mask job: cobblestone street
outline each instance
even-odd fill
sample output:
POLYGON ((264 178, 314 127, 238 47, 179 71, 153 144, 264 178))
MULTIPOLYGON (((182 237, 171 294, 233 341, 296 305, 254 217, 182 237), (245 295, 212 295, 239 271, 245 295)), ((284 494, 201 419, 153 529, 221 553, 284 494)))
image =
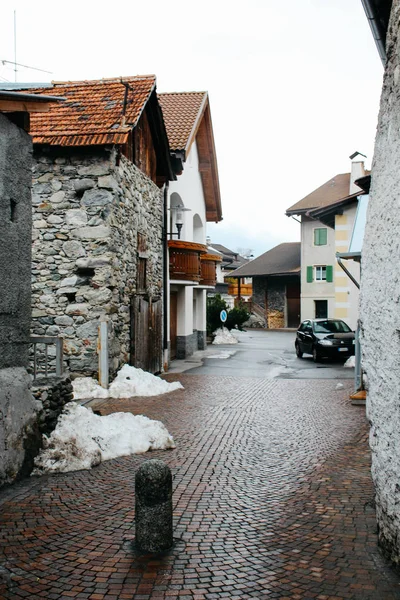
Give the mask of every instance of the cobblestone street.
POLYGON ((0 493, 1 521, 0 597, 9 600, 24 598, 112 600, 185 599, 257 598, 289 600, 400 599, 400 579, 378 552, 367 436, 368 430, 364 407, 352 406, 348 398, 353 382, 344 380, 344 389, 336 390, 337 380, 291 380, 175 374, 166 379, 181 381, 185 388, 160 397, 96 402, 91 406, 102 413, 128 411, 161 420, 175 438, 177 449, 109 461, 92 470, 26 480, 0 493), (174 524, 175 546, 163 555, 140 556, 134 551, 134 474, 140 464, 150 458, 161 458, 171 467, 174 479, 174 524))

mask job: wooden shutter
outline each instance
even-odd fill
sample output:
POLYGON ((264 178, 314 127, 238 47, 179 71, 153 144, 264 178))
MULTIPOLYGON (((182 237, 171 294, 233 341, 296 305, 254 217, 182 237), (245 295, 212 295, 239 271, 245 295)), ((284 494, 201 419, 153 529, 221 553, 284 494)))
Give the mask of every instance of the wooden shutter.
POLYGON ((307 282, 309 283, 313 282, 313 267, 311 266, 307 266, 307 282))
POLYGON ((327 245, 327 229, 325 228, 318 228, 314 229, 314 245, 317 246, 323 245, 327 245))
POLYGON ((327 266, 326 267, 326 281, 329 282, 333 282, 333 266, 329 265, 327 266))

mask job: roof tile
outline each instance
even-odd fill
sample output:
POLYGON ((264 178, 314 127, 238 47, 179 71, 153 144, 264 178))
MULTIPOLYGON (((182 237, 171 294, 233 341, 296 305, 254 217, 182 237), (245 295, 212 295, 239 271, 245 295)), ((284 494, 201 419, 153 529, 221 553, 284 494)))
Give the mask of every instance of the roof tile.
POLYGON ((183 92, 179 93, 164 93, 158 95, 162 109, 171 151, 187 151, 192 139, 192 133, 198 121, 199 114, 207 97, 207 92, 183 92))
MULTIPOLYGON (((137 123, 150 95, 155 88, 156 80, 155 75, 149 75, 90 81, 68 82, 55 82, 50 95, 66 98, 65 102, 52 106, 48 113, 38 113, 31 116, 31 126, 30 131, 34 143, 43 143, 55 145, 76 146, 112 144, 122 144, 126 142, 130 131, 137 123), (124 83, 129 84, 126 107, 124 112, 124 102, 126 87, 124 83)), ((49 88, 29 89, 30 93, 42 95, 49 94, 49 88)))

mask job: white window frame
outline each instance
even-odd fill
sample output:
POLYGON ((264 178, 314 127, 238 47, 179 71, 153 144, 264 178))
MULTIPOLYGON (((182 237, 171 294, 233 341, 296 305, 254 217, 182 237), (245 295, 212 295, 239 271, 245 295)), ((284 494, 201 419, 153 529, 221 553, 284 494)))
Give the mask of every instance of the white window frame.
POLYGON ((327 279, 327 265, 314 265, 314 281, 318 283, 326 283, 327 279), (318 277, 318 272, 322 276, 318 277), (324 272, 322 271, 325 270, 324 272))

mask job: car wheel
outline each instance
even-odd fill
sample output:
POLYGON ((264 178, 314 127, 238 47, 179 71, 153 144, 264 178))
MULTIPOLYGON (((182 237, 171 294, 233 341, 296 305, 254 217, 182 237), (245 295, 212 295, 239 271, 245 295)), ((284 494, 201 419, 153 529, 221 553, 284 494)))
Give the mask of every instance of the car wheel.
POLYGON ((300 349, 300 347, 298 343, 297 344, 296 342, 295 347, 296 354, 298 358, 302 358, 303 354, 303 353, 300 349))
POLYGON ((313 350, 312 354, 313 356, 313 360, 315 363, 320 362, 320 354, 318 352, 316 347, 314 347, 313 350))

